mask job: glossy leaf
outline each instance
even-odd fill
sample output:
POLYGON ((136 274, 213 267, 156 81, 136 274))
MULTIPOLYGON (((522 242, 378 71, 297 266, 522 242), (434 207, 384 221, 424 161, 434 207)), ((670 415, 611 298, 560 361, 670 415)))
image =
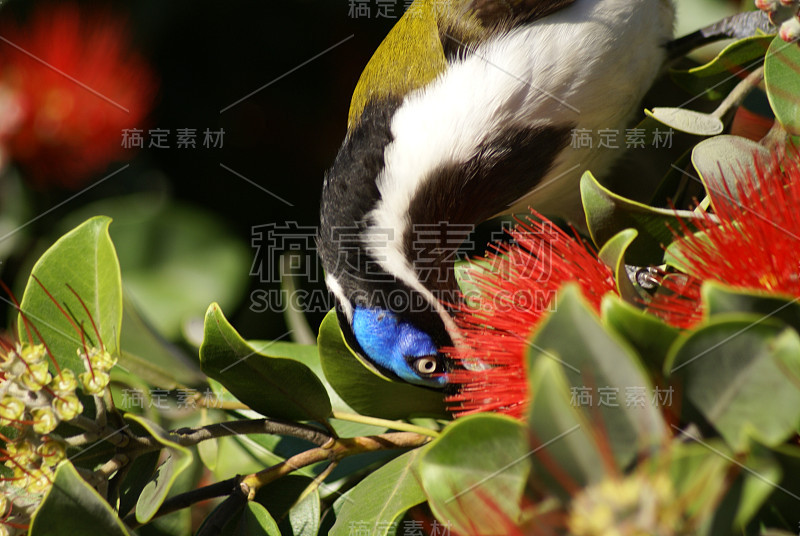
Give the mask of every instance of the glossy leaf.
POLYGON ((372 536, 386 536, 393 533, 392 526, 397 524, 407 510, 425 501, 425 496, 415 473, 415 466, 422 449, 416 449, 398 457, 371 473, 348 494, 348 499, 343 502, 335 524, 330 532, 330 536, 347 536, 352 534, 353 527, 357 527, 360 534, 372 536))
POLYGON ((601 307, 603 324, 609 329, 623 338, 633 347, 651 369, 655 371, 661 371, 671 344, 678 338, 679 330, 644 312, 612 295, 608 295, 603 299, 601 307))
POLYGON ((234 396, 254 410, 268 417, 293 420, 311 420, 324 421, 331 415, 331 404, 323 384, 308 367, 296 360, 270 356, 269 343, 261 348, 252 348, 232 327, 216 304, 212 304, 206 314, 203 343, 200 349, 201 370, 225 386, 234 396))
POLYGON ((626 252, 629 247, 635 240, 638 235, 637 231, 633 229, 627 229, 620 232, 605 243, 598 253, 598 258, 613 270, 618 291, 621 297, 632 304, 637 304, 641 303, 641 299, 637 290, 627 273, 625 260, 626 256, 626 252))
POLYGON ((121 488, 119 505, 118 509, 121 517, 123 517, 133 510, 143 490, 151 479, 157 468, 160 455, 160 451, 152 451, 139 456, 133 461, 127 476, 123 482, 121 488))
POLYGON ((754 315, 731 315, 713 319, 706 325, 690 334, 673 348, 665 367, 667 373, 677 374, 687 398, 719 432, 736 452, 747 451, 752 437, 769 446, 778 445, 795 433, 800 423, 800 379, 787 372, 797 371, 800 358, 800 336, 793 330, 785 327, 782 323, 754 315))
POLYGON ((750 313, 761 315, 765 318, 779 319, 800 332, 800 304, 796 298, 786 297, 764 291, 737 289, 712 281, 703 282, 701 291, 702 299, 708 316, 722 315, 736 312, 741 313, 750 313))
POLYGON ((646 110, 645 112, 648 116, 652 117, 661 123, 679 131, 699 136, 714 136, 722 133, 724 129, 724 125, 720 119, 710 114, 703 113, 683 108, 676 108, 654 107, 652 111, 646 110))
POLYGON ((126 414, 125 418, 130 420, 142 427, 155 439, 166 448, 166 454, 150 480, 144 487, 136 504, 135 515, 138 522, 143 523, 150 521, 166 498, 177 478, 192 464, 192 454, 188 449, 176 443, 170 441, 166 433, 154 424, 142 418, 132 414, 126 414))
MULTIPOLYGON (((108 233, 110 218, 99 216, 87 221, 63 236, 42 255, 32 270, 32 274, 44 285, 60 306, 72 314, 77 325, 83 325, 88 346, 98 346, 97 336, 92 325, 93 320, 103 344, 111 354, 118 354, 122 315, 122 295, 120 269, 115 250, 108 233), (66 286, 70 285, 88 308, 88 315, 79 300, 66 286)), ((35 325, 61 367, 66 367, 77 373, 85 372, 85 363, 75 352, 82 348, 81 337, 68 319, 62 314, 40 286, 31 277, 28 282, 20 305, 28 321, 35 325)), ((22 341, 28 338, 23 319, 19 319, 19 336, 22 341)))
MULTIPOLYGON (((275 520, 279 520, 279 527, 283 536, 314 536, 319 532, 321 508, 319 488, 315 485, 312 478, 293 474, 282 478, 259 489, 256 495, 255 500, 267 509, 275 520), (314 490, 307 494, 299 503, 295 504, 300 497, 311 486, 314 490)), ((327 489, 323 485, 323 490, 327 489)))
MULTIPOLYGON (((676 431, 676 440, 670 444, 668 472, 677 496, 686 498, 682 511, 686 517, 696 519, 701 525, 696 532, 697 536, 709 535, 714 515, 730 484, 726 480, 732 465, 730 452, 721 441, 712 439, 700 444, 676 431)), ((731 532, 731 525, 719 532, 727 534, 731 532)), ((655 458, 652 463, 658 462, 655 458)))
POLYGON ((130 534, 120 519, 103 498, 87 483, 81 478, 72 464, 64 461, 57 467, 52 486, 33 516, 29 532, 30 536, 93 536, 99 534, 110 536, 126 536, 130 534))
POLYGON ((736 181, 743 179, 749 169, 755 174, 755 161, 756 157, 765 159, 769 158, 769 151, 762 146, 745 138, 729 135, 723 135, 710 138, 696 145, 692 152, 692 162, 709 195, 721 198, 727 198, 737 195, 736 181))
POLYGON ((531 400, 527 414, 527 420, 532 440, 534 470, 537 479, 544 483, 547 489, 566 502, 580 487, 599 482, 606 477, 609 469, 605 464, 593 434, 592 425, 580 409, 578 400, 573 401, 566 375, 555 354, 529 355, 529 385, 531 400))
POLYGON ((264 506, 254 501, 249 501, 245 506, 240 513, 225 525, 220 533, 221 536, 281 536, 281 533, 275 521, 264 506))
POLYGON ((764 56, 772 40, 772 36, 757 36, 739 40, 729 45, 724 49, 711 61, 703 65, 687 70, 674 70, 670 72, 672 79, 693 95, 702 95, 709 99, 715 100, 724 98, 746 75, 748 71, 753 70, 760 65, 759 59, 764 56))
POLYGON ((419 474, 422 486, 432 511, 439 521, 452 523, 452 532, 475 535, 503 533, 502 527, 519 522, 521 500, 531 467, 531 451, 524 426, 514 419, 494 414, 478 414, 456 420, 423 452, 419 461, 419 474))
POLYGON ((662 258, 664 246, 673 241, 673 235, 668 225, 675 229, 680 228, 675 217, 678 216, 688 221, 696 217, 692 212, 678 211, 650 207, 615 194, 604 187, 587 171, 581 179, 581 193, 589 230, 593 241, 600 247, 621 231, 631 228, 636 229, 638 233, 636 240, 628 247, 626 260, 630 264, 638 265, 659 264, 662 258))
POLYGON ((770 104, 778 120, 789 133, 795 135, 800 135, 800 96, 797 92, 797 88, 800 83, 800 49, 793 43, 786 43, 777 35, 772 42, 765 60, 765 81, 770 104))
POLYGON ((390 419, 402 419, 417 415, 432 416, 446 416, 442 392, 419 387, 405 383, 391 381, 365 365, 346 344, 338 324, 335 312, 330 311, 320 326, 318 344, 322 368, 329 383, 346 403, 360 414, 390 419))
POLYGON ((567 380, 573 392, 589 388, 594 397, 588 407, 580 403, 580 408, 586 415, 586 420, 602 422, 604 431, 619 467, 624 467, 638 454, 649 451, 659 445, 665 436, 665 425, 658 407, 652 403, 653 388, 644 368, 635 353, 620 340, 604 329, 596 315, 585 304, 577 286, 569 285, 560 290, 555 311, 546 317, 529 342, 529 355, 533 358, 541 354, 562 365, 567 380), (616 394, 615 405, 608 396, 605 404, 599 404, 599 388, 607 389, 616 394))

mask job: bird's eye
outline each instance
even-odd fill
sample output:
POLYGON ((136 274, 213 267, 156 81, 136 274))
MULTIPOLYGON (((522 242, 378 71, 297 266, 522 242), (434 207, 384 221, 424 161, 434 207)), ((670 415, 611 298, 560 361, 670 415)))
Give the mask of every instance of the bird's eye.
POLYGON ((438 364, 435 358, 429 357, 418 358, 414 363, 414 366, 417 372, 421 374, 427 375, 436 372, 438 364))

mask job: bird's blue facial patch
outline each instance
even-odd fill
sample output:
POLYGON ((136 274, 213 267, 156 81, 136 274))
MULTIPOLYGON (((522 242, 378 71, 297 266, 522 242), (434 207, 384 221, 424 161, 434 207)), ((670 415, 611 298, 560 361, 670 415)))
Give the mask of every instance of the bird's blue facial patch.
POLYGON ((410 383, 433 387, 443 387, 447 382, 438 354, 437 348, 430 336, 388 310, 377 308, 355 307, 352 320, 352 330, 356 339, 368 358, 378 365, 393 372, 402 379, 410 383))

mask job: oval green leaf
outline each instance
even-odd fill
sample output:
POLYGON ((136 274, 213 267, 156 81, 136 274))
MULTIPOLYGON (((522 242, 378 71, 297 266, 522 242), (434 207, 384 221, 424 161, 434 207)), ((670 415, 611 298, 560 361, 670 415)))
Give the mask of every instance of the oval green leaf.
MULTIPOLYGON (((83 326, 87 346, 99 346, 98 335, 106 349, 113 355, 119 354, 119 340, 122 318, 122 293, 120 269, 115 250, 108 233, 110 218, 99 216, 85 222, 60 238, 42 255, 33 268, 20 305, 25 317, 18 321, 19 338, 24 341, 28 340, 25 324, 26 320, 36 327, 61 367, 66 367, 77 373, 84 372, 85 363, 75 352, 82 347, 81 337, 68 319, 33 278, 35 276, 78 326, 83 326), (70 291, 68 284, 80 298, 70 291), (88 314, 81 303, 81 299, 88 310, 88 314)), ((33 339, 40 339, 34 332, 33 339)))
POLYGON ((441 436, 426 448, 419 461, 419 473, 422 486, 434 515, 443 523, 452 523, 452 532, 475 535, 503 533, 502 527, 520 523, 521 498, 530 472, 532 447, 528 444, 526 429, 521 423, 508 417, 494 414, 476 414, 455 421, 444 430, 441 436))
POLYGON ((716 317, 675 345, 665 365, 669 373, 677 376, 688 399, 718 431, 735 452, 747 451, 752 438, 769 446, 777 446, 795 433, 800 425, 800 378, 796 377, 800 355, 800 336, 782 323, 757 315, 741 315, 716 317))
POLYGON ((743 180, 748 174, 756 173, 755 163, 757 158, 768 161, 770 155, 768 150, 762 146, 748 139, 731 135, 723 135, 710 138, 696 145, 692 152, 692 162, 700 177, 713 203, 715 198, 727 199, 731 196, 737 196, 737 182, 743 180))
POLYGON ((259 489, 256 495, 255 500, 269 511, 273 518, 279 521, 278 525, 283 536, 315 536, 319 533, 321 508, 319 488, 312 478, 295 474, 281 478, 259 489))
POLYGON ((57 466, 52 486, 45 496, 32 518, 29 532, 30 536, 93 536, 100 534, 111 536, 131 536, 120 519, 105 500, 87 483, 81 478, 72 464, 66 461, 57 466))
POLYGON ((641 297, 636 287, 633 283, 628 275, 625 261, 626 251, 635 240, 639 233, 634 228, 621 231, 605 243, 598 253, 598 258, 613 270, 615 278, 617 289, 621 297, 631 304, 636 305, 641 304, 641 297))
POLYGON ((332 412, 331 403, 323 384, 307 366, 297 360, 270 356, 270 342, 259 348, 253 348, 237 333, 224 316, 217 304, 212 304, 206 313, 203 344, 200 349, 201 369, 210 377, 220 382, 238 399, 254 410, 268 417, 291 420, 313 420, 324 422, 332 412))
POLYGON ((553 494, 566 502, 580 487, 599 482, 606 476, 606 468, 593 435, 591 423, 580 410, 570 393, 571 388, 562 366, 556 361, 558 355, 529 355, 529 388, 531 400, 527 413, 527 420, 533 442, 533 461, 536 477, 553 494))
POLYGON ((800 49, 794 42, 786 43, 777 35, 772 42, 766 57, 764 74, 768 97, 773 111, 778 120, 791 135, 800 135, 800 95, 797 90, 800 83, 800 49))
POLYGON ((351 490, 337 515, 336 522, 330 532, 330 536, 349 536, 355 532, 364 536, 387 536, 394 533, 398 528, 397 524, 408 509, 425 501, 425 496, 414 470, 422 449, 415 449, 396 458, 370 474, 351 490))
POLYGON ((670 71, 671 78, 678 84, 687 90, 693 95, 702 95, 711 100, 723 99, 748 73, 758 67, 761 63, 760 59, 764 56, 773 40, 772 36, 765 36, 761 35, 739 40, 729 45, 724 49, 711 61, 701 66, 686 70, 674 70, 670 71))
POLYGON ((281 536, 281 533, 275 521, 264 506, 254 501, 249 501, 239 514, 225 525, 220 533, 221 536, 281 536))
POLYGON ((602 321, 605 326, 628 342, 638 353, 651 371, 662 371, 670 347, 680 334, 679 330, 663 322, 654 316, 646 313, 614 296, 609 294, 603 300, 601 306, 602 321))
POLYGON ((125 415, 125 418, 144 428, 152 437, 166 448, 166 455, 161 463, 156 469, 151 478, 144 487, 136 504, 135 512, 136 520, 140 523, 146 523, 151 520, 166 498, 170 490, 178 477, 191 463, 193 458, 191 452, 186 448, 169 440, 167 433, 153 423, 139 416, 130 413, 125 415))
POLYGON ((618 233, 631 228, 637 231, 638 235, 626 250, 626 259, 628 263, 641 266, 660 263, 663 256, 663 247, 672 242, 674 238, 670 228, 679 229, 678 217, 688 222, 697 216, 691 212, 670 210, 652 207, 624 198, 612 192, 600 184, 590 172, 586 172, 581 179, 580 188, 589 231, 594 242, 598 246, 606 243, 618 233))
POLYGON ((380 375, 372 368, 365 365, 347 345, 339 327, 335 311, 331 311, 327 314, 320 327, 318 345, 323 371, 329 383, 346 403, 360 414, 388 419, 406 419, 412 416, 431 416, 436 417, 447 416, 444 405, 442 392, 418 387, 410 384, 392 381, 380 375))
POLYGON ((597 317, 584 301, 577 286, 573 284, 561 288, 556 304, 556 310, 546 317, 529 342, 529 355, 532 360, 540 355, 553 360, 562 366, 572 392, 576 393, 588 391, 593 396, 589 404, 579 403, 578 407, 588 421, 598 420, 603 423, 605 436, 620 468, 624 467, 639 454, 647 453, 659 447, 666 436, 666 427, 657 403, 653 403, 655 392, 644 367, 635 353, 613 334, 605 330, 597 317), (601 397, 599 388, 608 389, 607 396, 601 397), (606 403, 599 403, 604 398, 606 403))

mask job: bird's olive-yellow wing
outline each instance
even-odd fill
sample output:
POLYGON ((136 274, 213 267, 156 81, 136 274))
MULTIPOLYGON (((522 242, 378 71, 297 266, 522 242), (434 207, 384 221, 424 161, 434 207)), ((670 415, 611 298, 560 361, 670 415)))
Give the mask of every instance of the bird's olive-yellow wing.
POLYGON ((412 91, 428 84, 447 69, 448 60, 456 56, 460 49, 476 46, 496 33, 507 31, 517 25, 533 21, 569 5, 576 0, 415 0, 381 44, 365 68, 354 91, 348 118, 348 129, 357 124, 366 105, 373 100, 384 99, 399 100, 412 91))

